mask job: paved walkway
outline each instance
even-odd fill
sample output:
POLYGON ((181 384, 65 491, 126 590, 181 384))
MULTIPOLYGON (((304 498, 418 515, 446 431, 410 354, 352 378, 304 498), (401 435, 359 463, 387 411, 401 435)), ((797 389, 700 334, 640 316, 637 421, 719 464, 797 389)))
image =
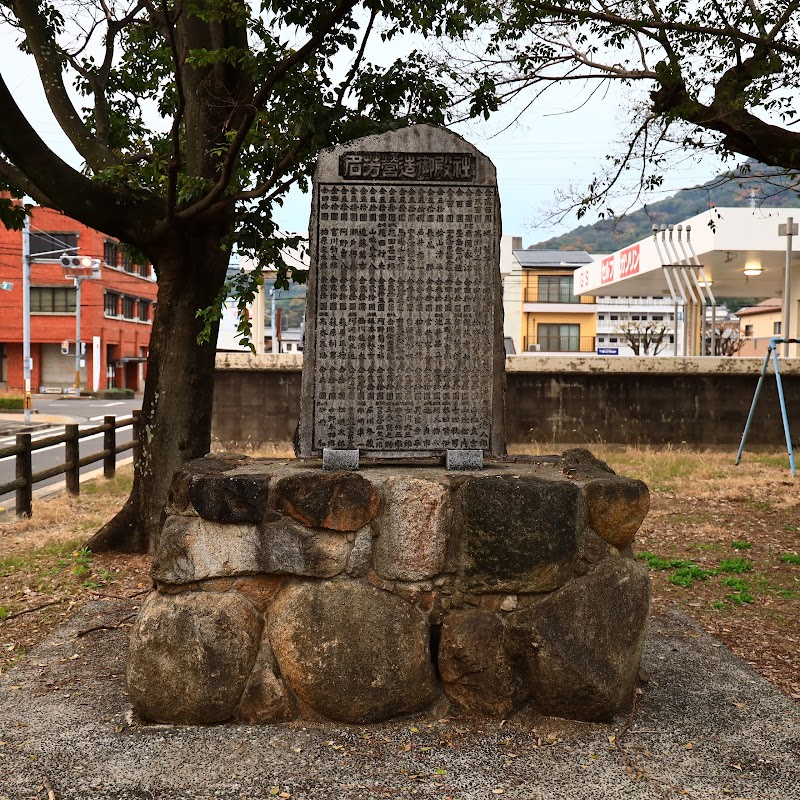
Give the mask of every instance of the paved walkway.
POLYGON ((102 600, 84 607, 21 664, 0 678, 0 799, 7 800, 54 797, 60 800, 271 800, 275 798, 353 800, 376 798, 555 800, 607 800, 687 797, 697 800, 798 800, 800 796, 800 709, 714 639, 676 612, 653 622, 644 661, 649 677, 634 720, 622 718, 609 725, 578 724, 549 719, 479 724, 448 718, 407 720, 400 723, 360 727, 330 724, 296 723, 259 727, 220 725, 204 727, 144 726, 133 718, 123 689, 127 630, 134 608, 132 602, 102 600))
POLYGON ((69 417, 39 414, 34 412, 31 416, 31 422, 26 424, 23 411, 17 413, 0 413, 0 436, 10 436, 18 433, 31 432, 31 433, 48 428, 54 425, 65 424, 74 421, 69 417))

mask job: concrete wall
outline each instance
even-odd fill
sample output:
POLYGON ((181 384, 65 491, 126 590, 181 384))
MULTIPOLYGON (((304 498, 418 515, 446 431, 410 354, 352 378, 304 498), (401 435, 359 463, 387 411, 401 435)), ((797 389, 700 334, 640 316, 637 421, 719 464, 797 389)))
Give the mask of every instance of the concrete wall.
MULTIPOLYGON (((581 443, 597 442, 641 444, 739 445, 763 359, 727 358, 631 358, 516 356, 507 359, 506 426, 509 445, 530 442, 581 443)), ((228 354, 217 358, 213 435, 217 441, 236 447, 291 440, 299 417, 302 355, 259 356, 228 354)), ((774 376, 770 367, 747 444, 785 446, 774 376)), ((793 441, 800 442, 800 359, 782 360, 781 371, 793 441)))

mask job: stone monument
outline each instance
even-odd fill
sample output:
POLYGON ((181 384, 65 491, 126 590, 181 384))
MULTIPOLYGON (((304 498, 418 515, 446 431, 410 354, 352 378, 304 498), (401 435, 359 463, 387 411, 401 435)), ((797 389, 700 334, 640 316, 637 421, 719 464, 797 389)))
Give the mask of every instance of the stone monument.
POLYGON ((154 589, 143 604, 132 632, 126 680, 131 701, 141 718, 172 723, 271 723, 295 719, 376 722, 414 713, 467 715, 498 719, 545 714, 588 720, 606 720, 627 707, 635 690, 649 610, 648 571, 634 559, 630 545, 649 508, 649 492, 643 482, 620 477, 585 450, 534 458, 504 456, 502 324, 497 256, 499 221, 494 171, 488 160, 460 138, 443 130, 421 125, 322 153, 315 177, 309 309, 298 449, 301 459, 282 461, 212 455, 186 465, 174 479, 152 570, 154 589), (446 468, 409 459, 447 453, 446 468), (340 467, 338 471, 320 469, 319 455, 340 467))
POLYGON ((503 423, 504 359, 502 324, 502 292, 499 270, 500 215, 495 170, 488 158, 453 132, 427 125, 369 137, 322 152, 315 171, 310 232, 311 253, 298 455, 305 458, 323 455, 325 467, 357 467, 358 457, 401 458, 447 454, 450 468, 480 466, 483 454, 500 455, 506 451, 503 423))

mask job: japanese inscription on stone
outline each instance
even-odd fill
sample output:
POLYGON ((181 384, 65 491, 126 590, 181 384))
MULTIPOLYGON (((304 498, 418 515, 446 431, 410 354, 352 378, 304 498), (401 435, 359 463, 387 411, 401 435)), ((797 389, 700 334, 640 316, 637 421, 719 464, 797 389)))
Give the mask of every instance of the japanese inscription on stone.
POLYGON ((362 152, 341 155, 339 159, 339 174, 344 180, 419 181, 471 181, 475 178, 476 157, 468 153, 442 153, 438 154, 387 152, 362 152))
POLYGON ((452 133, 425 125, 362 141, 322 155, 315 179, 311 237, 312 250, 299 455, 318 454, 324 447, 378 454, 439 452, 448 449, 473 449, 495 452, 502 449, 502 378, 497 381, 497 345, 500 341, 498 249, 499 207, 493 169, 479 184, 478 160, 489 161, 452 133), (447 152, 368 148, 376 143, 418 145, 420 140, 441 140, 460 149, 447 152))

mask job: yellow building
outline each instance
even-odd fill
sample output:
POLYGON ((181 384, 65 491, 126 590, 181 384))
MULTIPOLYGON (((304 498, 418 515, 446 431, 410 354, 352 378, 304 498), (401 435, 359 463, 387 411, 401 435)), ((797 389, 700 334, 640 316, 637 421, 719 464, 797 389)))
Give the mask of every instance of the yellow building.
POLYGON ((594 297, 577 297, 574 292, 573 273, 578 268, 592 262, 591 256, 584 251, 516 249, 512 253, 518 265, 522 305, 520 339, 523 352, 596 352, 596 306, 594 297))
POLYGON ((740 336, 746 340, 736 355, 741 357, 748 356, 766 356, 770 339, 781 335, 782 306, 783 302, 781 298, 771 298, 762 301, 756 305, 741 309, 736 314, 740 321, 739 330, 740 336))

